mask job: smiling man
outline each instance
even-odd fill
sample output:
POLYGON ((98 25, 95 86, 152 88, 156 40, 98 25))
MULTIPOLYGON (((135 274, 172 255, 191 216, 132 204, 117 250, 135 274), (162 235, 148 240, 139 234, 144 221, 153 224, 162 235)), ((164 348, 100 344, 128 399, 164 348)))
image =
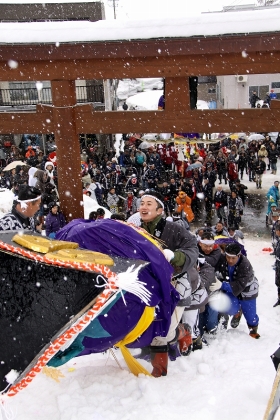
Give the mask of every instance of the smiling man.
MULTIPOLYGON (((177 345, 178 331, 177 326, 181 319, 186 304, 191 301, 190 296, 193 290, 197 289, 199 281, 196 263, 198 255, 198 251, 196 237, 190 233, 183 227, 175 223, 167 221, 163 218, 163 211, 164 207, 163 200, 160 194, 153 190, 146 191, 141 198, 140 208, 141 227, 162 242, 165 256, 173 267, 177 283, 176 289, 180 296, 180 300, 175 310, 172 315, 170 327, 166 337, 155 337, 151 344, 151 360, 153 367, 152 375, 156 377, 164 376, 167 374, 168 350, 172 344, 177 345)), ((184 331, 184 336, 178 339, 179 345, 181 351, 191 344, 191 338, 188 331, 184 331)))

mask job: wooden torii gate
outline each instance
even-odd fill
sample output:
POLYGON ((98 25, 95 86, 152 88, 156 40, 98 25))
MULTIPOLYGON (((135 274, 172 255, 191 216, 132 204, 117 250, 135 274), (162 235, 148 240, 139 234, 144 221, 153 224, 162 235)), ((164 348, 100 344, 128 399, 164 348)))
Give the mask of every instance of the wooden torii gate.
POLYGON ((46 44, 18 44, 0 45, 0 81, 34 81, 51 80, 53 105, 37 105, 36 112, 0 112, 0 133, 54 133, 57 146, 59 189, 62 210, 68 219, 83 217, 82 198, 82 188, 80 180, 80 160, 79 133, 170 132, 206 132, 263 131, 280 131, 280 102, 272 100, 271 109, 248 109, 194 110, 190 109, 189 76, 199 76, 280 73, 280 32, 243 35, 155 39, 151 40, 97 42, 46 44), (164 111, 95 111, 91 104, 77 105, 74 80, 140 78, 159 77, 165 78, 165 91, 166 105, 164 111), (9 60, 14 60, 19 64, 16 68, 8 66, 9 60))

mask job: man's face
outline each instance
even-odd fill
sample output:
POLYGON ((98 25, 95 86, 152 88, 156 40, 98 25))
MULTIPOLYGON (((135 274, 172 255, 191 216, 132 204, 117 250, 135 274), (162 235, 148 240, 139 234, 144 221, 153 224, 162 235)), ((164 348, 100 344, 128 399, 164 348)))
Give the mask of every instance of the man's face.
POLYGON ((212 252, 214 248, 214 244, 212 245, 207 245, 203 243, 200 242, 199 245, 204 254, 208 255, 212 252))
POLYGON ((233 266, 237 263, 239 259, 239 255, 235 256, 230 256, 226 254, 226 259, 229 266, 233 266))
POLYGON ((154 198, 146 196, 142 196, 139 210, 140 214, 142 220, 147 223, 153 220, 162 213, 163 209, 162 208, 158 208, 158 203, 154 198))
POLYGON ((38 211, 40 207, 41 202, 41 198, 39 198, 35 201, 34 201, 26 203, 27 205, 27 207, 25 209, 21 208, 20 203, 18 208, 17 206, 17 210, 21 210, 20 211, 24 216, 25 217, 31 217, 35 215, 38 211))
POLYGON ((221 223, 217 223, 216 226, 216 230, 218 231, 222 231, 223 229, 223 225, 221 223))

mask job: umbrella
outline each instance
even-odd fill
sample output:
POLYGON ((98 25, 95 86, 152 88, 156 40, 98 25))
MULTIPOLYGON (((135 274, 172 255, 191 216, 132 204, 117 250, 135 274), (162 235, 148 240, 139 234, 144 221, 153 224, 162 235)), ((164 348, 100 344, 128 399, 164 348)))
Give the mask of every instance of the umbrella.
POLYGON ((187 167, 187 171, 188 171, 195 169, 203 167, 201 166, 203 165, 199 162, 196 162, 192 164, 187 167))
POLYGON ((257 140, 264 140, 265 138, 263 135, 259 134, 253 134, 248 137, 249 141, 255 140, 259 141, 257 140))
POLYGON ((143 141, 138 147, 141 149, 147 149, 152 146, 154 145, 145 141, 143 141))
POLYGON ((158 139, 158 134, 156 133, 148 133, 144 135, 140 138, 143 140, 152 141, 154 141, 158 139))
POLYGON ((10 163, 2 170, 5 171, 9 171, 15 168, 17 167, 15 166, 19 166, 28 165, 24 162, 20 161, 14 161, 10 163))
POLYGON ((229 134, 228 137, 229 137, 233 140, 238 140, 240 138, 245 138, 245 139, 247 138, 246 133, 231 133, 233 134, 229 134))

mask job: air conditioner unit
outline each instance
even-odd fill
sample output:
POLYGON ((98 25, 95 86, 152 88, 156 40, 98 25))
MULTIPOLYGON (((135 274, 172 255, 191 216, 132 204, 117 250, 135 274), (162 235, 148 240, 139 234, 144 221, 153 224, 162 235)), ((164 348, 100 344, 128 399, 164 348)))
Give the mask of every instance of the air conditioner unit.
POLYGON ((236 78, 238 83, 246 83, 248 78, 248 76, 246 75, 237 75, 236 78))

